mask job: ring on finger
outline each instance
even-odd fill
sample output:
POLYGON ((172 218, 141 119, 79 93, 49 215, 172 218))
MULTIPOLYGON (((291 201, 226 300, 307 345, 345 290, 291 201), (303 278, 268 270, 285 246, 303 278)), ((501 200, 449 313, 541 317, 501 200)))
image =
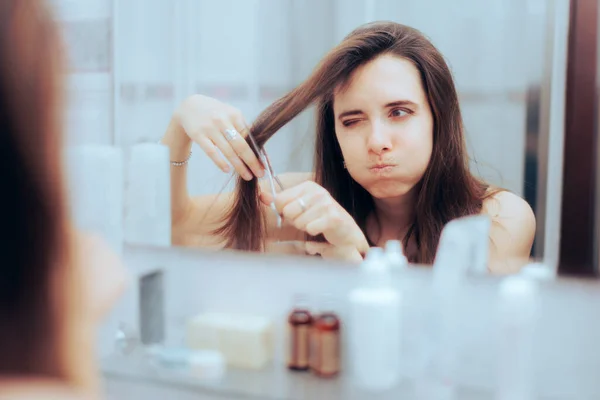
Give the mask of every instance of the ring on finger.
POLYGON ((225 137, 228 141, 231 141, 236 139, 240 136, 239 132, 235 129, 227 129, 223 132, 225 137))
POLYGON ((298 198, 297 201, 300 206, 302 210, 302 212, 306 212, 307 210, 307 206, 303 199, 302 198, 298 198))

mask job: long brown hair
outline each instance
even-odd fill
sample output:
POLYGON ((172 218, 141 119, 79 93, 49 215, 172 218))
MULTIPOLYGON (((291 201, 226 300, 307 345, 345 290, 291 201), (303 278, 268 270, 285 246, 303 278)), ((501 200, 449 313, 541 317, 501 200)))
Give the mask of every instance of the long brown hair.
MULTIPOLYGON (((67 380, 64 325, 62 321, 69 305, 58 299, 55 287, 58 278, 69 276, 64 272, 69 264, 67 246, 70 229, 68 221, 62 168, 61 99, 59 89, 62 66, 62 54, 57 30, 46 4, 36 0, 1 0, 0 6, 0 181, 2 186, 1 207, 3 215, 0 225, 0 252, 2 259, 0 270, 0 368, 0 375, 38 375, 67 380)), ((59 281, 67 287, 69 282, 59 281)))
MULTIPOLYGON (((343 156, 335 135, 333 106, 334 90, 347 82, 356 68, 384 54, 392 54, 411 61, 419 71, 424 89, 433 114, 433 152, 427 169, 419 184, 414 221, 404 241, 405 247, 413 235, 419 250, 414 262, 432 264, 443 225, 458 217, 479 213, 484 199, 489 195, 488 186, 470 174, 458 97, 451 73, 442 55, 422 33, 410 27, 392 22, 377 22, 364 25, 351 32, 343 41, 326 55, 307 80, 262 112, 250 129, 261 148, 271 136, 310 105, 317 103, 315 166, 315 181, 329 191, 333 198, 349 212, 364 232, 367 218, 374 209, 372 196, 354 180, 343 166, 343 156)), ((258 185, 256 180, 246 181, 239 179, 233 205, 222 226, 217 232, 228 239, 226 247, 257 251, 264 248, 266 221, 259 208, 258 185)))

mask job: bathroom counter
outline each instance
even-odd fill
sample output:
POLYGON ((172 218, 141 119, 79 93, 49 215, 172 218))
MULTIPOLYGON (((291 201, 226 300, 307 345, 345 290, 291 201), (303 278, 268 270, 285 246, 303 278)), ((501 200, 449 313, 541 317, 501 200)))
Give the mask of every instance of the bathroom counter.
MULTIPOLYGON (((333 380, 321 380, 310 375, 293 373, 280 366, 285 358, 283 322, 289 312, 291 293, 302 293, 314 299, 326 292, 338 299, 342 321, 347 321, 348 313, 344 300, 360 279, 355 269, 310 258, 279 258, 230 252, 206 253, 187 248, 153 249, 128 247, 125 260, 137 278, 124 298, 123 311, 111 317, 116 321, 124 321, 136 335, 139 330, 154 333, 154 327, 163 327, 150 337, 172 347, 185 344, 185 325, 189 317, 208 311, 267 316, 275 321, 274 367, 261 371, 230 370, 221 382, 204 382, 178 371, 155 368, 134 358, 106 358, 102 365, 110 400, 136 400, 285 399, 414 399, 414 383, 406 378, 389 393, 375 395, 357 390, 347 374, 333 380), (142 279, 157 271, 164 271, 164 279, 157 296, 161 302, 143 297, 140 290, 142 279), (140 309, 165 310, 143 318, 140 309)), ((600 300, 600 283, 596 280, 561 279, 540 285, 540 306, 533 352, 535 358, 534 385, 541 399, 554 400, 572 399, 583 400, 600 399, 600 347, 598 343, 600 324, 597 317, 600 300)), ((461 293, 462 300, 459 320, 463 333, 456 341, 461 350, 459 399, 490 399, 496 382, 496 321, 495 317, 498 276, 468 278, 461 293)), ((408 371, 418 355, 415 346, 419 331, 412 329, 424 311, 430 294, 431 269, 411 268, 394 277, 397 286, 404 294, 403 304, 402 371, 408 371)), ((116 323, 106 331, 106 348, 112 350, 114 346, 116 323)))
MULTIPOLYGON (((143 398, 147 400, 163 399, 167 398, 181 400, 193 399, 197 400, 222 399, 290 400, 309 399, 346 400, 371 399, 377 400, 416 399, 414 384, 408 379, 402 380, 397 387, 388 392, 376 394, 359 390, 343 375, 333 379, 321 379, 305 372, 293 372, 273 367, 258 371, 229 369, 221 381, 204 381, 194 377, 188 371, 154 366, 138 358, 122 357, 107 359, 103 364, 103 371, 109 400, 119 400, 143 398)), ((464 400, 493 399, 492 393, 472 388, 459 388, 457 398, 464 400)))

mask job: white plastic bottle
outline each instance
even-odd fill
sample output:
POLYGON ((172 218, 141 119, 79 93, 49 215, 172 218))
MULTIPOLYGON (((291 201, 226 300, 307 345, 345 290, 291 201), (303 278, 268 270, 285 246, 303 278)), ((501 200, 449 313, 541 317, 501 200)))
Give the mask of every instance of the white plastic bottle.
POLYGON ((349 333, 350 351, 350 368, 352 372, 354 382, 364 390, 379 392, 389 390, 396 385, 400 377, 401 351, 401 294, 391 285, 389 263, 382 249, 378 248, 372 248, 361 266, 361 286, 353 290, 349 295, 350 307, 349 333))
POLYGON ((420 324, 421 336, 419 347, 420 358, 417 364, 416 383, 417 398, 425 400, 450 400, 456 398, 456 381, 458 365, 457 359, 460 347, 460 339, 461 291, 465 276, 471 264, 474 244, 471 239, 469 224, 465 224, 458 219, 446 225, 441 236, 433 268, 433 272, 430 297, 428 301, 427 309, 420 324))
POLYGON ((482 274, 484 275, 488 273, 489 257, 489 251, 490 241, 489 236, 491 225, 491 218, 487 215, 473 215, 455 220, 455 223, 459 223, 465 227, 471 239, 472 246, 471 249, 471 255, 469 264, 469 271, 474 274, 482 274))
POLYGON ((528 277, 514 276, 503 279, 499 287, 497 309, 497 340, 496 344, 497 354, 497 389, 496 400, 531 400, 535 398, 534 383, 534 366, 533 347, 536 340, 535 335, 535 328, 537 320, 539 302, 538 297, 538 282, 528 277))
POLYGON ((545 281, 550 281, 554 280, 556 276, 556 272, 548 265, 543 263, 536 262, 532 262, 524 266, 519 272, 519 276, 530 278, 540 282, 545 281))
POLYGON ((402 270, 408 266, 408 262, 407 258, 404 253, 403 249, 402 242, 398 240, 390 240, 386 242, 385 249, 385 254, 388 260, 391 269, 396 270, 402 270))

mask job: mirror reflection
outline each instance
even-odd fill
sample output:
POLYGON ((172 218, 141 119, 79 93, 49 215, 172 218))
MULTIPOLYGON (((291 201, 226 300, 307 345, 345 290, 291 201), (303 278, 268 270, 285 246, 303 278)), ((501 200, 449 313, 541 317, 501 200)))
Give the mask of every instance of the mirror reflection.
MULTIPOLYGON (((125 187, 122 197, 123 240, 129 243, 286 253, 361 262, 370 247, 381 247, 396 240, 410 263, 433 264, 444 226, 457 218, 479 215, 489 218, 489 225, 480 234, 490 271, 512 272, 532 257, 543 257, 545 191, 548 134, 547 127, 548 66, 545 61, 551 12, 543 1, 494 3, 492 8, 467 0, 462 8, 432 0, 417 2, 379 1, 238 1, 173 3, 159 0, 139 8, 135 2, 122 2, 106 12, 114 23, 114 71, 104 71, 113 81, 113 137, 106 139, 105 132, 71 135, 72 145, 111 144, 122 150, 125 187), (442 14, 454 23, 439 24, 442 14)), ((70 40, 75 93, 87 90, 103 78, 82 75, 89 64, 104 64, 100 55, 83 60, 82 48, 90 49, 91 39, 70 40)), ((90 35, 102 43, 102 34, 90 35)))

